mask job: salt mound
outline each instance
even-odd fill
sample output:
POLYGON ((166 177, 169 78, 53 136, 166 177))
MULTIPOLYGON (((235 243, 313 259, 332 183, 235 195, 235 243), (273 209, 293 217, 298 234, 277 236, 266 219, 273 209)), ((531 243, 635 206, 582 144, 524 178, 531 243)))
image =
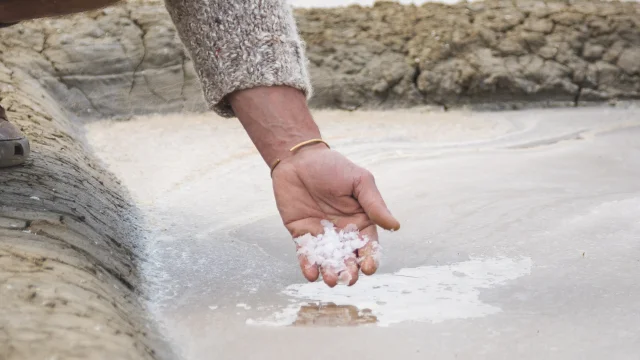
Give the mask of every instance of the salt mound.
MULTIPOLYGON (((321 223, 324 228, 324 233, 317 236, 306 234, 294 239, 299 248, 296 254, 306 256, 308 260, 311 264, 315 264, 325 269, 328 269, 338 274, 347 269, 345 262, 350 259, 356 259, 355 251, 365 246, 369 240, 367 236, 360 236, 357 226, 351 224, 339 231, 335 228, 334 224, 323 219, 321 223)), ((375 243, 375 254, 380 247, 375 243)))

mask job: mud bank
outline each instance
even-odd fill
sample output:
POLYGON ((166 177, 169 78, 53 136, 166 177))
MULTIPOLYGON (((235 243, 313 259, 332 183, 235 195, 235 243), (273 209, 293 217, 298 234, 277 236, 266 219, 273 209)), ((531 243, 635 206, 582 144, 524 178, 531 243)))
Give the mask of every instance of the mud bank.
MULTIPOLYGON (((640 4, 592 1, 566 1, 491 0, 455 5, 429 3, 419 6, 379 3, 373 7, 354 6, 334 9, 298 9, 296 14, 302 36, 307 43, 310 67, 316 94, 311 103, 317 108, 380 109, 427 105, 450 107, 469 105, 493 108, 516 108, 524 106, 573 106, 596 102, 612 102, 640 98, 640 4)), ((30 22, 0 31, 4 63, 21 69, 36 78, 53 97, 76 115, 90 118, 188 110, 197 111, 205 109, 196 75, 160 0, 136 0, 103 10, 62 19, 30 22)))
POLYGON ((101 168, 79 140, 79 135, 64 108, 59 106, 37 79, 4 61, 0 61, 0 101, 10 117, 31 139, 32 157, 25 166, 0 170, 0 359, 155 359, 169 356, 146 317, 141 299, 142 287, 138 267, 141 252, 140 245, 136 243, 138 230, 136 213, 118 182, 101 168))
POLYGON ((314 80, 319 96, 315 100, 317 105, 352 108, 367 107, 395 107, 422 104, 439 104, 445 107, 465 105, 483 105, 495 109, 533 106, 579 105, 585 103, 640 98, 640 6, 636 3, 617 3, 593 1, 534 1, 528 0, 502 1, 498 0, 455 5, 427 4, 420 6, 403 6, 390 3, 380 3, 371 9, 357 8, 326 10, 311 10, 299 12, 302 33, 308 44, 314 80))

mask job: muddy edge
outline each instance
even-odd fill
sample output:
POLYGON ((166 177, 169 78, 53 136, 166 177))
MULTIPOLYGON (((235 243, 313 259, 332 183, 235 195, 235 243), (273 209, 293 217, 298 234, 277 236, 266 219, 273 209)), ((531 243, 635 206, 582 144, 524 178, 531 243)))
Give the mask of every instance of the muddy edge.
MULTIPOLYGON (((382 2, 371 8, 354 7, 316 10, 295 10, 300 30, 306 44, 315 91, 311 104, 316 108, 383 109, 426 105, 448 108, 462 106, 495 109, 508 109, 533 106, 573 106, 595 103, 616 103, 640 99, 640 3, 587 1, 491 0, 458 5, 428 4, 421 6, 406 6, 382 2)), ((205 109, 198 82, 191 63, 160 0, 135 0, 108 9, 62 19, 32 22, 0 31, 4 63, 11 68, 20 68, 35 77, 62 106, 81 118, 124 116, 153 112, 200 111, 205 109)))
MULTIPOLYGON (((99 166, 83 144, 77 126, 82 120, 109 117, 124 117, 155 112, 202 111, 205 107, 194 71, 160 0, 137 0, 99 11, 65 18, 28 22, 0 31, 0 102, 32 140, 33 156, 26 166, 0 172, 0 359, 51 358, 108 358, 127 359, 172 357, 157 341, 157 332, 147 324, 141 299, 142 287, 138 266, 143 254, 136 239, 139 232, 136 212, 119 183, 99 166)), ((574 106, 592 103, 615 103, 640 98, 640 4, 590 1, 493 1, 450 6, 431 3, 420 7, 381 3, 374 7, 295 11, 306 44, 315 91, 312 106, 347 109, 372 109, 432 105, 446 108, 467 105, 496 109, 529 106, 574 106)))
POLYGON ((140 243, 139 218, 121 185, 96 162, 82 143, 80 133, 70 114, 43 88, 38 77, 28 74, 5 59, 11 56, 22 56, 36 65, 39 60, 34 50, 7 46, 5 33, 0 39, 0 101, 10 117, 31 138, 32 156, 26 165, 9 169, 0 169, 0 360, 45 359, 156 359, 173 358, 147 317, 143 302, 143 289, 138 266, 143 256, 140 243))

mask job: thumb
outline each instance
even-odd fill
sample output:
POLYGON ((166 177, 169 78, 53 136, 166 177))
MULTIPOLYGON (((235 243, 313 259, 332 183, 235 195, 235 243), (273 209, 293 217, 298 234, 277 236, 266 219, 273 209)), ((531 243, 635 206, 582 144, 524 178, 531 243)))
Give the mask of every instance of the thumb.
POLYGON ((365 171, 365 174, 361 175, 356 181, 354 188, 354 196, 358 201, 370 219, 379 226, 387 230, 399 230, 400 226, 399 222, 391 213, 388 209, 375 183, 375 179, 371 173, 365 171))

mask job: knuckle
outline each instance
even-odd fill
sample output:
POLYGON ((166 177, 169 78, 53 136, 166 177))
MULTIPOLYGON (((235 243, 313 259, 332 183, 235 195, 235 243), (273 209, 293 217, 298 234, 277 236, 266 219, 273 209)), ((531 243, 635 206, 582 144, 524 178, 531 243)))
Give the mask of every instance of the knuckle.
POLYGON ((367 170, 363 170, 359 177, 358 176, 359 183, 370 183, 375 182, 375 179, 373 174, 367 170))
POLYGON ((365 170, 365 177, 367 180, 371 180, 371 181, 375 180, 375 178, 373 174, 369 171, 365 170))

